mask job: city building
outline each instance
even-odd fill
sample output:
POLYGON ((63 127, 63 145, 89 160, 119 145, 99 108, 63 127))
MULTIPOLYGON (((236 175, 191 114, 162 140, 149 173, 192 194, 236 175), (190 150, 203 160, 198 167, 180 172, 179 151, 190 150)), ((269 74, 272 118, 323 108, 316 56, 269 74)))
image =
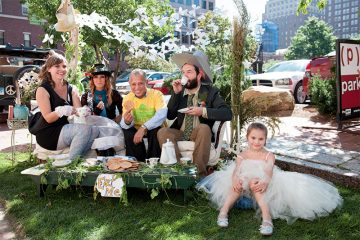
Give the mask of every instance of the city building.
MULTIPOLYGON (((192 4, 200 8, 197 11, 197 15, 199 16, 204 14, 208 11, 213 11, 215 8, 215 0, 170 0, 170 4, 177 12, 179 8, 185 9, 192 10, 192 4)), ((183 25, 180 32, 179 31, 175 31, 174 36, 178 38, 180 44, 188 45, 192 44, 193 40, 191 35, 187 34, 193 31, 197 26, 197 19, 195 18, 190 18, 187 16, 183 16, 183 25)))
POLYGON ((263 21, 262 23, 257 25, 257 29, 262 29, 260 30, 255 32, 256 36, 255 35, 256 40, 260 43, 262 43, 262 50, 265 52, 275 52, 279 47, 278 48, 279 38, 279 31, 278 27, 275 23, 268 21, 263 21))
POLYGON ((20 3, 20 0, 0 0, 0 45, 5 45, 9 43, 13 46, 18 47, 22 45, 25 47, 41 46, 44 33, 40 25, 40 21, 33 19, 28 19, 28 9, 26 5, 20 3))
POLYGON ((328 0, 325 9, 325 22, 332 26, 334 31, 334 35, 338 38, 350 38, 359 34, 360 34, 360 22, 359 15, 360 5, 360 1, 356 0, 328 0))
POLYGON ((324 11, 319 11, 316 5, 317 1, 313 1, 308 8, 308 14, 306 15, 300 14, 296 15, 298 4, 298 0, 268 0, 265 6, 265 12, 262 16, 262 22, 268 21, 273 23, 278 26, 278 41, 278 48, 286 48, 290 46, 292 37, 295 35, 298 28, 304 24, 308 17, 313 16, 317 17, 320 19, 324 19, 324 11))

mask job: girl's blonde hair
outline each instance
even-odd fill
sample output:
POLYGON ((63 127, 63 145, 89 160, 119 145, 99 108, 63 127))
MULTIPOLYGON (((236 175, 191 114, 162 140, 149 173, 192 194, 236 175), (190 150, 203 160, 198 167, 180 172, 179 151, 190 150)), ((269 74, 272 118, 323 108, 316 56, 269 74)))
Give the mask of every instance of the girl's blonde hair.
MULTIPOLYGON (((104 75, 105 77, 105 89, 107 97, 107 101, 110 106, 112 102, 112 86, 110 81, 110 77, 106 75, 104 75)), ((94 96, 95 90, 95 85, 93 80, 93 76, 90 77, 90 82, 89 84, 90 90, 93 96, 94 96)), ((101 75, 100 73, 99 75, 101 75)))
MULTIPOLYGON (((52 66, 57 65, 63 63, 67 63, 65 57, 60 54, 59 54, 52 50, 50 50, 49 53, 49 55, 45 63, 42 67, 39 74, 39 78, 41 81, 41 83, 49 82, 52 87, 56 86, 55 85, 55 83, 51 76, 51 75, 48 71, 52 66)), ((66 82, 65 78, 63 81, 65 81, 62 83, 66 83, 66 82)))
POLYGON ((263 131, 265 135, 265 139, 267 139, 267 136, 268 132, 267 127, 263 124, 259 122, 254 122, 252 123, 248 126, 247 131, 246 137, 248 137, 250 133, 253 129, 257 129, 263 131))

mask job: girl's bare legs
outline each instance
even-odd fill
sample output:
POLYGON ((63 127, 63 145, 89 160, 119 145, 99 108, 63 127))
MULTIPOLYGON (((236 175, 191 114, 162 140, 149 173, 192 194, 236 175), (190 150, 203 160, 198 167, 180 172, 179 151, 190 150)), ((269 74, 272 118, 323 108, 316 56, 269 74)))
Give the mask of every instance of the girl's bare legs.
POLYGON ((261 210, 262 220, 262 224, 260 230, 260 232, 264 235, 271 235, 273 230, 272 218, 271 217, 270 210, 268 206, 268 205, 264 199, 264 192, 257 192, 253 191, 255 181, 251 181, 250 184, 250 188, 252 191, 256 201, 259 206, 261 210))
POLYGON ((231 189, 229 194, 227 198, 226 199, 224 204, 220 210, 220 215, 225 215, 226 217, 228 213, 231 208, 234 204, 239 198, 241 195, 241 191, 239 192, 237 192, 232 189, 231 189))
POLYGON ((253 192, 253 194, 261 210, 262 218, 263 220, 267 220, 271 221, 272 217, 271 219, 270 211, 267 204, 264 200, 264 193, 258 192, 253 192))
POLYGON ((217 224, 221 227, 227 227, 228 225, 228 213, 231 208, 237 200, 241 195, 241 191, 238 192, 231 189, 229 194, 227 198, 226 199, 224 204, 220 210, 218 217, 217 224))

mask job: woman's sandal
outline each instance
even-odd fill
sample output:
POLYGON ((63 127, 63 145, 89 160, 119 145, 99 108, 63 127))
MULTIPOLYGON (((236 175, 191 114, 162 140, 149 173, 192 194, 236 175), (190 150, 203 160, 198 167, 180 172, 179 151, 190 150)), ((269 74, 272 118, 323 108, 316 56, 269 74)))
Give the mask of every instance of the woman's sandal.
POLYGON ((217 221, 217 225, 220 227, 224 227, 222 228, 228 227, 228 218, 226 214, 219 213, 217 221))
POLYGON ((260 225, 260 230, 259 228, 260 233, 264 236, 268 236, 272 235, 273 231, 273 225, 271 221, 269 220, 263 220, 262 225, 260 225))

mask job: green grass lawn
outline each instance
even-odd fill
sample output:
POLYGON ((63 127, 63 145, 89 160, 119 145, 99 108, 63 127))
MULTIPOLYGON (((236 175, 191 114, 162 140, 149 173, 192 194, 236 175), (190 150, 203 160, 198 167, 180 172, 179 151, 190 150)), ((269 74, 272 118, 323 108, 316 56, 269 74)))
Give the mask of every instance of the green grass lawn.
MULTIPOLYGON (((194 192, 194 198, 184 206, 181 192, 169 191, 170 202, 165 194, 161 194, 151 201, 150 192, 144 190, 128 189, 129 206, 124 206, 116 199, 98 197, 96 201, 92 198, 93 194, 92 189, 69 189, 57 191, 53 188, 48 189, 44 198, 39 198, 36 193, 36 187, 30 177, 20 175, 22 170, 31 166, 31 163, 24 161, 28 154, 17 154, 17 158, 21 161, 13 166, 9 160, 10 154, 0 153, 0 200, 5 203, 8 214, 20 224, 27 238, 34 239, 258 239, 262 238, 258 231, 260 220, 256 218, 254 210, 232 210, 230 214, 230 226, 226 229, 219 228, 216 224, 217 211, 209 206, 208 202, 194 192)), ((312 221, 299 220, 290 226, 283 220, 274 220, 275 230, 273 236, 268 239, 360 239, 360 191, 346 188, 340 188, 341 194, 345 199, 342 209, 336 211, 329 216, 312 221)))

